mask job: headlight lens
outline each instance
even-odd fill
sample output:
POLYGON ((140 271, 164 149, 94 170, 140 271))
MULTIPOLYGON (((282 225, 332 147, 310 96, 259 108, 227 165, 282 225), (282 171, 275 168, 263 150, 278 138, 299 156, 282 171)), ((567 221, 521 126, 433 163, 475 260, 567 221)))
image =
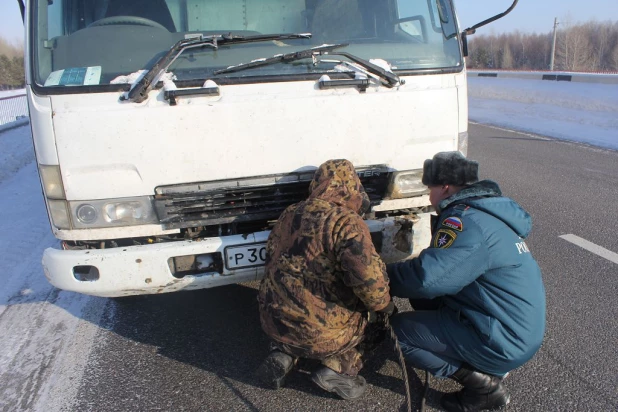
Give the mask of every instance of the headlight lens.
POLYGON ((417 169, 419 170, 406 171, 397 173, 394 178, 391 193, 391 198, 401 198, 414 196, 424 194, 428 192, 428 188, 422 182, 423 169, 417 169))
POLYGON ((98 214, 94 206, 87 204, 83 204, 78 207, 76 211, 77 219, 82 223, 86 224, 90 224, 95 222, 98 214))
POLYGON ((104 206, 105 216, 105 220, 110 223, 117 222, 125 222, 138 221, 148 215, 148 212, 140 202, 135 201, 133 202, 109 203, 104 206))
POLYGON ((157 217, 154 211, 151 197, 141 197, 139 198, 113 199, 90 201, 86 202, 80 201, 69 202, 75 228, 98 228, 149 224, 158 223, 157 217))

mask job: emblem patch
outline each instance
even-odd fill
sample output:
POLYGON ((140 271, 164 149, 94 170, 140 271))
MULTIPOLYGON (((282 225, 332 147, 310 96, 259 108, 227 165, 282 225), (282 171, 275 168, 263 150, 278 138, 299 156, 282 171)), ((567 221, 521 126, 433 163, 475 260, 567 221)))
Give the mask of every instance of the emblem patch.
POLYGON ((457 237, 456 233, 451 230, 447 229, 439 229, 436 234, 434 238, 433 245, 434 248, 446 248, 450 247, 456 238, 457 237))
POLYGON ((458 231, 461 232, 463 231, 463 224, 460 218, 456 217, 448 217, 442 222, 442 226, 445 226, 458 231))

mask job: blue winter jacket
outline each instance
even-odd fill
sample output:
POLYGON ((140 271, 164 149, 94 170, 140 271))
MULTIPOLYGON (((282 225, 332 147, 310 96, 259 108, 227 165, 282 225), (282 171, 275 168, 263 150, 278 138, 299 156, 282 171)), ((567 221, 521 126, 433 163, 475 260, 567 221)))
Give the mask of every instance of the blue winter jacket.
POLYGON ((501 195, 500 187, 493 181, 486 180, 477 183, 442 201, 439 207, 441 212, 433 228, 431 245, 416 258, 388 265, 391 294, 398 297, 431 299, 441 297, 441 325, 451 344, 469 364, 485 372, 501 374, 520 366, 529 360, 541 346, 545 328, 545 293, 540 270, 524 241, 531 229, 531 219, 528 213, 514 201, 501 195))

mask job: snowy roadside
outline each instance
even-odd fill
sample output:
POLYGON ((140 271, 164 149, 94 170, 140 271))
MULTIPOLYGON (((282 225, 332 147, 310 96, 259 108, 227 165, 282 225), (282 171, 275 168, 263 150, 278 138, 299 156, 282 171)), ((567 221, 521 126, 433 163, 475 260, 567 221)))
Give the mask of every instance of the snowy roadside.
POLYGON ((0 410, 70 411, 72 402, 97 332, 107 300, 57 290, 44 278, 41 257, 44 249, 57 243, 50 230, 34 158, 29 125, 0 133, 0 143, 3 149, 0 158, 0 247, 4 255, 0 262, 0 367, 0 410))
POLYGON ((521 79, 470 77, 468 81, 469 89, 469 117, 471 121, 503 127, 570 141, 578 142, 609 149, 618 150, 618 84, 605 84, 579 83, 521 79))
POLYGON ((27 118, 28 110, 25 96, 26 94, 26 89, 18 89, 16 90, 0 91, 0 134, 8 130, 20 127, 29 123, 29 119, 27 118), (11 97, 17 97, 16 99, 12 99, 11 97))
POLYGON ((4 132, 0 132, 0 144, 3 149, 0 152, 0 183, 4 181, 27 165, 33 162, 35 158, 32 143, 30 126, 23 126, 4 132))
POLYGON ((23 89, 16 89, 14 90, 10 90, 0 91, 0 98, 4 97, 8 97, 16 95, 25 94, 27 90, 23 89))

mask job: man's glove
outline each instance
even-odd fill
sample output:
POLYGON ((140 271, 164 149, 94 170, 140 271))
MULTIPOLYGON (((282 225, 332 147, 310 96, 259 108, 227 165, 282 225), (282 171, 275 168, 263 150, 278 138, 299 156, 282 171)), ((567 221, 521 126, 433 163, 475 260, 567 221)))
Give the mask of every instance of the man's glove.
POLYGON ((393 301, 391 300, 388 305, 384 308, 376 312, 384 314, 391 316, 397 313, 399 311, 398 310, 393 301))
POLYGON ((386 316, 391 316, 398 313, 398 310, 393 301, 391 300, 387 306, 380 310, 376 311, 367 311, 367 319, 369 323, 377 323, 375 322, 383 323, 386 316))

